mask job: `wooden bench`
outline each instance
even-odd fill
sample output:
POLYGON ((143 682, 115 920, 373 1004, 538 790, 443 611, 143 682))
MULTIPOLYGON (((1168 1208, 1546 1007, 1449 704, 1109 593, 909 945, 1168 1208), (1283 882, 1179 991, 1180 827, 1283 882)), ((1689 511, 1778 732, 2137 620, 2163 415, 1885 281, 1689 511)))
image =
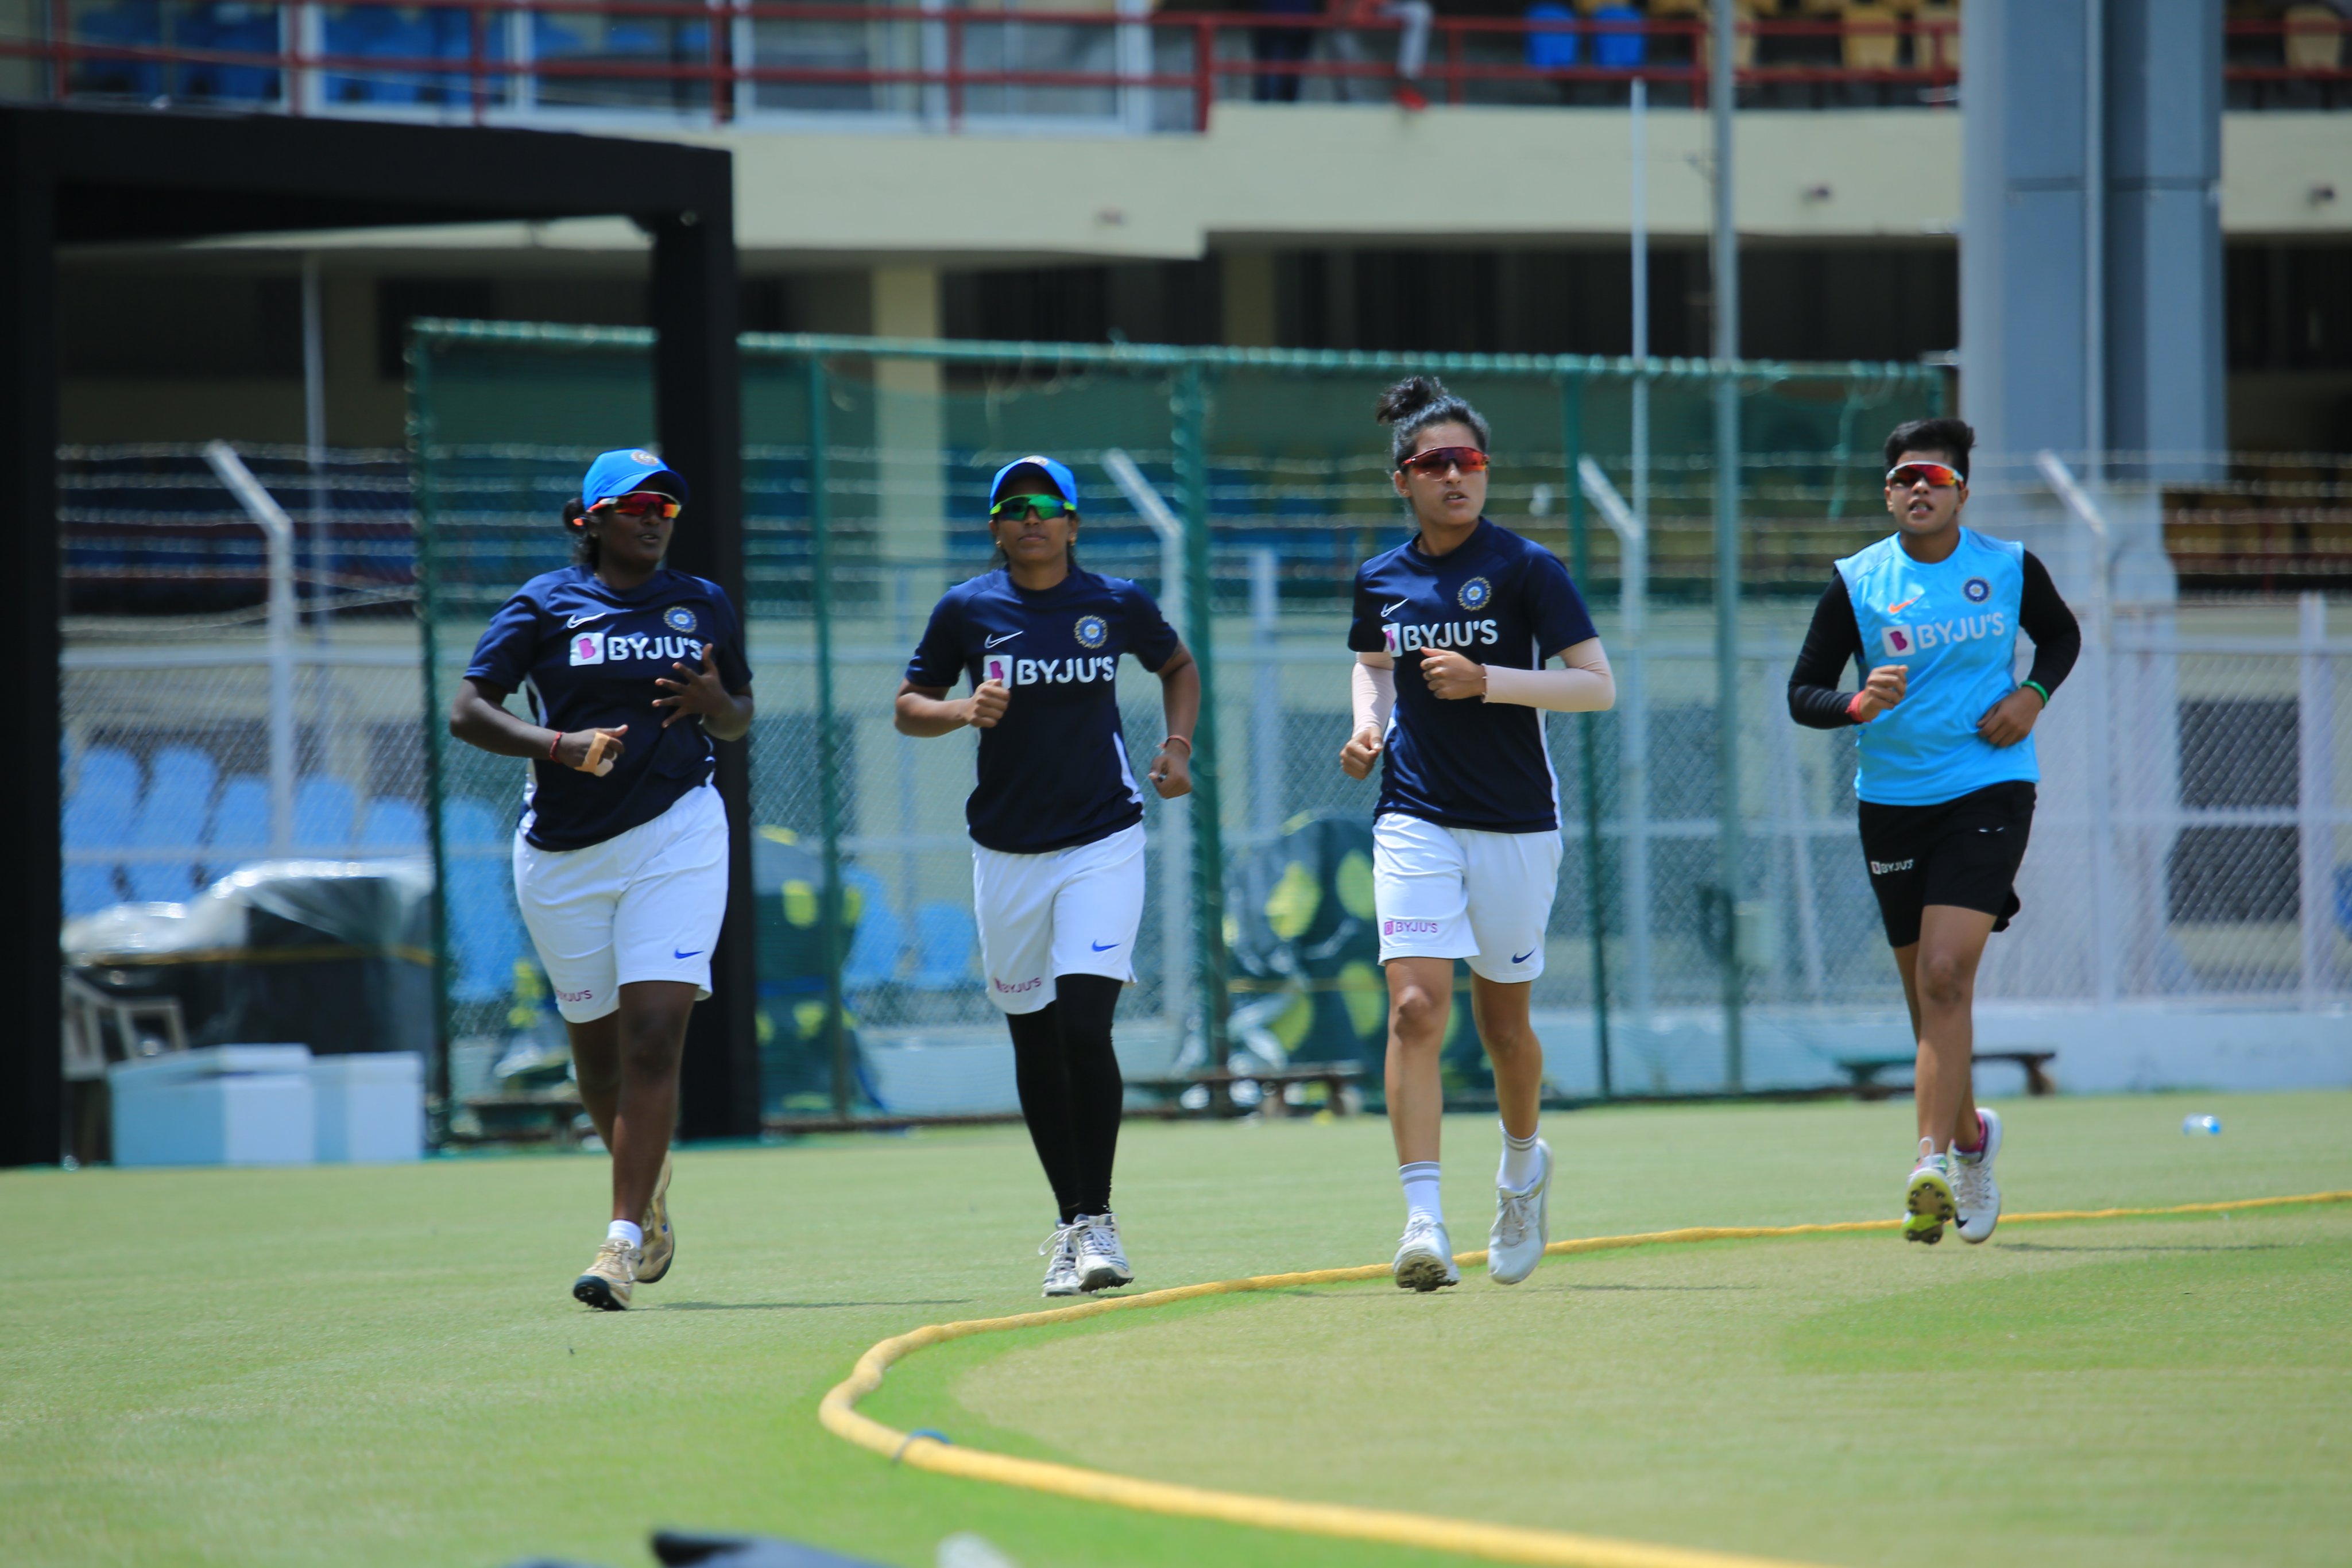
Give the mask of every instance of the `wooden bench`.
POLYGON ((1196 1087, 1206 1089, 1209 1097, 1199 1112, 1209 1116, 1233 1117, 1256 1109, 1270 1116, 1292 1113, 1285 1094, 1292 1085, 1320 1083, 1326 1086, 1326 1107, 1337 1114, 1349 1113, 1348 1090, 1362 1073, 1360 1063, 1325 1062, 1236 1072, 1229 1070, 1212 1070, 1181 1077, 1131 1081, 1136 1087, 1168 1096, 1179 1103, 1185 1092, 1196 1087), (1246 1082, 1261 1091, 1256 1105, 1244 1106, 1234 1096, 1235 1086, 1246 1082))
MULTIPOLYGON (((1916 1054, 1838 1058, 1835 1064, 1848 1075, 1853 1093, 1864 1101, 1884 1100, 1912 1090, 1911 1084, 1881 1082, 1878 1074, 1895 1069, 1910 1069, 1916 1066, 1916 1054)), ((1974 1063, 2006 1062, 2021 1066, 2025 1072, 2029 1093, 2036 1097, 2054 1093, 2054 1082, 2047 1069, 2058 1052, 2054 1050, 2029 1050, 1975 1051, 1974 1063)))

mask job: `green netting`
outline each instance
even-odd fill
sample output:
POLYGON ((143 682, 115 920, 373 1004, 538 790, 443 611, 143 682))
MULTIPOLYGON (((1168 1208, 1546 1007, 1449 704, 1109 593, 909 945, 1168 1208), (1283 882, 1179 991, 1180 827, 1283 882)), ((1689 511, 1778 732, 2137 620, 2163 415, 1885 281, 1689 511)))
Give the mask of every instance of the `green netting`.
MULTIPOLYGON (((1372 787, 1348 782, 1335 763, 1347 727, 1345 618, 1356 563, 1404 537, 1372 400, 1396 374, 1433 369, 1486 413, 1496 431, 1489 514, 1570 559, 1641 711, 1549 726, 1569 845, 1537 1009, 1563 1093, 1707 1092, 1729 1086, 1721 1001, 1728 930, 1741 932, 1741 998, 1756 1009, 1738 1087, 1807 1081, 1822 1068, 1770 1015, 1860 999, 1900 1005, 1872 951, 1874 914, 1850 851, 1850 763, 1834 741, 1778 721, 1778 687, 1828 561, 1880 534, 1877 445, 1889 425, 1937 406, 1937 378, 1913 366, 1734 366, 1741 432, 1737 748, 1746 841, 1741 883, 1726 897, 1718 867, 1722 674, 1715 634, 1715 367, 1672 361, 1649 366, 1647 486, 1633 482, 1635 367, 1624 361, 881 341, 751 336, 742 340, 748 628, 760 714, 751 742, 759 889, 763 1098, 772 1115, 850 1105, 908 1115, 1008 1108, 1013 1098, 1002 1025, 979 988, 961 802, 971 785, 972 736, 911 741, 890 727, 890 695, 938 593, 990 565, 983 491, 998 465, 1035 450, 1069 461, 1084 490, 1080 559, 1192 606, 1185 630, 1212 685, 1192 802, 1147 805, 1151 894, 1118 1041, 1130 1078, 1165 1077, 1227 1051, 1278 1060, 1361 1059, 1376 1084, 1383 1020, 1363 863, 1372 787), (1638 647, 1621 636, 1621 547, 1570 481, 1574 458, 1589 455, 1648 510, 1647 627, 1638 647), (1112 476, 1120 453, 1180 525, 1171 547, 1112 476), (828 862, 842 867, 837 994, 829 987, 822 925, 828 862), (1637 721, 1656 762, 1629 796, 1627 735, 1637 721), (854 1082, 836 1081, 830 1034, 835 993, 854 1082), (1591 1008, 1605 988, 1612 1034, 1604 1084, 1591 1008)), ((413 340, 415 458, 436 703, 494 606, 522 580, 565 559, 557 510, 596 450, 647 444, 653 423, 648 334, 427 322, 413 340)), ((438 764, 454 943, 486 925, 504 855, 479 823, 511 820, 520 765, 450 745, 438 764)), ((446 964, 451 1034, 489 1040, 520 1027, 533 1002, 446 964)), ((1157 681, 1129 664, 1118 691, 1130 737, 1161 734, 1157 681)), ((1485 1077, 1466 1026, 1450 1056, 1455 1090, 1475 1101, 1485 1077)))

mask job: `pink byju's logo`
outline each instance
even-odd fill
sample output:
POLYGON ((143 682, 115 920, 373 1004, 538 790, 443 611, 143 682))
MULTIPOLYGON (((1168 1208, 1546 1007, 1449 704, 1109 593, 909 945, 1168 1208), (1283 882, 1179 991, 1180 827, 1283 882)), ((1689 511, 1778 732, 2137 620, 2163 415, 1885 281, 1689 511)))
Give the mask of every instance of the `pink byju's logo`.
POLYGON ((577 991, 557 991, 559 1001, 565 1003, 577 1004, 591 1002, 594 999, 594 991, 592 988, 577 991))
POLYGON ((1012 685, 1012 661, 1009 656, 993 654, 983 656, 984 679, 1006 685, 1012 685))
POLYGON ((1439 921, 1423 919, 1390 919, 1381 921, 1381 935, 1386 936, 1433 936, 1439 934, 1440 925, 1439 921))
POLYGON ((605 661, 605 643, 604 632, 578 633, 572 638, 570 644, 569 662, 572 666, 600 664, 605 661))
POLYGON ((1907 655, 1916 651, 1916 640, 1910 627, 1900 625, 1887 626, 1881 634, 1885 653, 1894 656, 1907 655))
POLYGON ((997 993, 1006 995, 1019 995, 1038 989, 1042 985, 1042 977, 1036 977, 1016 983, 1010 983, 992 977, 991 983, 997 993))

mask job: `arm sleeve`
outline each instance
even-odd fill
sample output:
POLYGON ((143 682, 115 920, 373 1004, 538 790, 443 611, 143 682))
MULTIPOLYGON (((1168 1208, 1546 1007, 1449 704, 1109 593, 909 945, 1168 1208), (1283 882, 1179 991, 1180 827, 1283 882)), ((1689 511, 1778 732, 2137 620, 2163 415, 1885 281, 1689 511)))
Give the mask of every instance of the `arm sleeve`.
POLYGON ((1369 726, 1384 735, 1395 703, 1394 670, 1391 666, 1368 664, 1360 660, 1351 666, 1351 703, 1353 716, 1351 735, 1369 726))
POLYGON ((1598 638, 1589 638, 1575 646, 1583 652, 1565 668, 1526 670, 1502 665, 1487 665, 1486 700, 1562 712, 1604 712, 1614 705, 1615 690, 1612 673, 1598 638))
POLYGON ((2063 599, 2044 566, 2030 550, 2023 554, 2020 617, 2021 628, 2034 644, 2034 660, 2027 676, 2053 695, 2074 667, 2081 650, 2082 640, 2079 623, 2063 599))
POLYGON ((905 680, 912 685, 930 689, 952 689, 965 673, 961 634, 960 605, 952 595, 939 601, 905 673, 905 680))
POLYGON ((1524 581, 1524 612, 1535 633, 1539 653, 1538 667, 1547 659, 1598 636, 1587 607, 1563 563, 1547 550, 1538 550, 1524 581))
POLYGON ((1848 662, 1859 663, 1863 652, 1859 629, 1843 575, 1833 572, 1831 583, 1820 598, 1789 682, 1788 697, 1790 716, 1801 725, 1822 729, 1850 727, 1856 724, 1847 706, 1852 695, 1838 689, 1848 662))
POLYGON ((724 622, 715 652, 715 661, 722 685, 730 694, 740 695, 750 691, 752 681, 741 618, 723 590, 712 583, 710 590, 713 602, 722 612, 724 622))
POLYGON ((1181 645, 1179 633, 1168 622, 1154 599, 1139 586, 1129 581, 1121 592, 1129 634, 1129 649, 1148 671, 1157 673, 1181 645))
POLYGON ((464 674, 467 679, 480 679, 510 692, 522 685, 535 662, 541 632, 538 606, 524 594, 517 593, 499 608, 483 634, 464 674))
POLYGON ((1351 620, 1348 634, 1347 645, 1351 651, 1359 653, 1382 653, 1388 650, 1374 597, 1360 570, 1354 584, 1351 620))

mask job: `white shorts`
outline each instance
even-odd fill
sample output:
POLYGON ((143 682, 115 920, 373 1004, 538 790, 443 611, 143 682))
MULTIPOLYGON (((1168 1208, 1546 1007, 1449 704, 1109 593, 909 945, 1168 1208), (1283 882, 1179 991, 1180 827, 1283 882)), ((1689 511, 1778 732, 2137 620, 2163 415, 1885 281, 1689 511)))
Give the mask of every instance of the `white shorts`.
POLYGON ((707 784, 688 791, 660 816, 597 844, 567 852, 538 848, 518 832, 512 848, 515 884, 520 911, 565 1020, 581 1024, 615 1012, 619 986, 644 981, 690 981, 702 999, 710 996, 710 955, 720 928, 729 893, 728 822, 717 789, 707 784))
POLYGON ((1145 889, 1145 832, 1139 823, 1106 838, 1063 851, 1032 854, 1006 853, 974 845, 974 899, 987 994, 1008 1015, 1034 1012, 1055 1000, 1053 977, 1066 974, 1096 975, 1133 982, 1133 946, 1141 918, 1145 889))
POLYGON ((1563 843, 1559 832, 1507 833, 1449 828, 1395 812, 1376 820, 1373 874, 1381 961, 1413 956, 1467 959, 1473 972, 1493 982, 1529 982, 1544 972, 1544 941, 1556 890, 1563 843))

